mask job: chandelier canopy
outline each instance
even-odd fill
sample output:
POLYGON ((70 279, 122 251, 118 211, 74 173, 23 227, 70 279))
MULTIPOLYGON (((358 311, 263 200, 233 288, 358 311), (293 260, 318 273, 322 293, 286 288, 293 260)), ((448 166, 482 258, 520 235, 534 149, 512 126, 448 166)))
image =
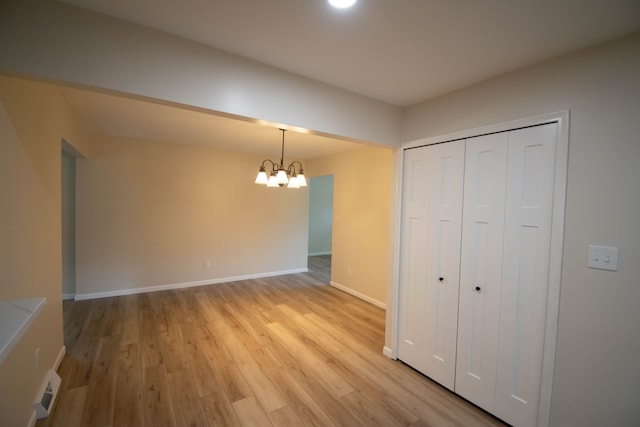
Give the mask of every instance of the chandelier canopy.
POLYGON ((286 129, 280 128, 282 132, 282 145, 281 158, 279 164, 269 159, 265 159, 262 163, 255 181, 256 184, 265 185, 268 187, 277 187, 298 188, 308 186, 305 178, 301 162, 295 160, 290 163, 285 170, 284 165, 284 137, 286 129), (271 163, 271 169, 267 175, 266 163, 271 163))

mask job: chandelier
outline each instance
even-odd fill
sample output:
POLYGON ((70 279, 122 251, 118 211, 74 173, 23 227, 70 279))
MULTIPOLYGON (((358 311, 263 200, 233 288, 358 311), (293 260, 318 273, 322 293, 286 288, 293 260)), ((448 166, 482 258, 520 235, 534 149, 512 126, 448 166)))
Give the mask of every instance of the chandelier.
POLYGON ((282 131, 282 147, 280 163, 279 164, 269 159, 265 159, 262 163, 255 181, 256 184, 265 185, 268 187, 279 187, 296 188, 308 186, 303 171, 302 164, 298 161, 291 162, 285 170, 284 165, 284 136, 286 129, 281 128, 278 130, 282 131), (265 166, 266 162, 271 164, 271 169, 268 176, 265 166))

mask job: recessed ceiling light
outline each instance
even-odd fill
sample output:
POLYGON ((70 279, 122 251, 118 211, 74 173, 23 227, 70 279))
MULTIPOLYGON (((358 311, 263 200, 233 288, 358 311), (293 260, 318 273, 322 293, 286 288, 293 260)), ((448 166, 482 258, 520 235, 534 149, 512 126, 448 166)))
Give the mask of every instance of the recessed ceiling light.
POLYGON ((334 7, 344 9, 342 8, 347 8, 353 6, 356 2, 358 0, 328 0, 330 4, 334 7))

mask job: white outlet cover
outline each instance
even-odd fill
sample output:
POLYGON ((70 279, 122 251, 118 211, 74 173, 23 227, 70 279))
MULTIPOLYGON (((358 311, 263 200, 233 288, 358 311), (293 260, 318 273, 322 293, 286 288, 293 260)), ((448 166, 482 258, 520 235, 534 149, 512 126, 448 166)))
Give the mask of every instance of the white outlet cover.
POLYGON ((590 268, 614 271, 618 271, 618 248, 605 246, 589 245, 588 250, 588 267, 590 268))

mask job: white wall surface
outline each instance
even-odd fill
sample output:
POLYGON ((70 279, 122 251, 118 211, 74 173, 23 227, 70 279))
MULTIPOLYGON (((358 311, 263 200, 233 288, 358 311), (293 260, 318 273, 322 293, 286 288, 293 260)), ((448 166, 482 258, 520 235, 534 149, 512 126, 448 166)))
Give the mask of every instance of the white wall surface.
POLYGON ((339 89, 193 42, 63 3, 43 0, 5 0, 0 6, 0 71, 19 74, 147 97, 235 116, 305 128, 325 134, 395 146, 399 141, 401 112, 399 108, 339 89))
POLYGON ((402 140, 407 141, 567 109, 571 110, 566 216, 557 355, 553 388, 551 426, 625 426, 640 425, 640 364, 640 262, 640 167, 640 34, 582 51, 522 70, 416 106, 406 112, 402 140), (619 271, 613 272, 586 268, 588 244, 595 244, 619 247, 619 271))
POLYGON ((309 186, 309 255, 323 255, 330 254, 332 250, 332 233, 333 211, 333 175, 324 175, 326 176, 310 177, 309 186))
POLYGON ((254 184, 255 174, 262 159, 252 155, 230 152, 199 146, 90 135, 90 157, 77 160, 76 296, 82 298, 143 291, 156 287, 202 284, 249 276, 307 270, 308 189, 268 188, 254 184))

